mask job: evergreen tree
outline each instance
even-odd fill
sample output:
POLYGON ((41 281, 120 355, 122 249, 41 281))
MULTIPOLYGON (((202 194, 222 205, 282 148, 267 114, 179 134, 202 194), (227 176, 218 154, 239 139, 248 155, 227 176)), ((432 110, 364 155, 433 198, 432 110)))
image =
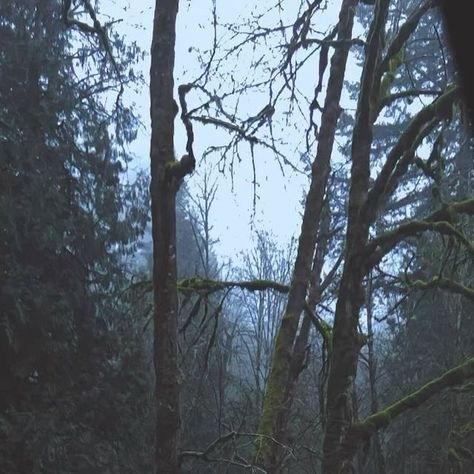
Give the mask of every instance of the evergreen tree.
MULTIPOLYGON (((138 123, 131 110, 125 107, 117 94, 124 82, 122 76, 134 79, 131 67, 138 53, 135 47, 126 47, 118 37, 112 36, 110 41, 119 55, 113 67, 98 38, 78 35, 65 26, 61 1, 17 0, 0 4, 0 212, 0 438, 0 471, 9 473, 64 472, 104 472, 119 463, 120 451, 117 446, 129 426, 119 426, 124 407, 137 401, 115 397, 127 358, 124 354, 124 342, 112 322, 121 313, 113 307, 113 295, 124 283, 124 256, 131 251, 146 222, 146 189, 140 177, 136 185, 125 184, 121 178, 129 160, 125 145, 134 138, 138 123), (104 105, 112 96, 116 100, 110 109, 104 105)), ((137 472, 135 466, 119 472, 137 472)), ((139 351, 127 359, 139 356, 139 351)))

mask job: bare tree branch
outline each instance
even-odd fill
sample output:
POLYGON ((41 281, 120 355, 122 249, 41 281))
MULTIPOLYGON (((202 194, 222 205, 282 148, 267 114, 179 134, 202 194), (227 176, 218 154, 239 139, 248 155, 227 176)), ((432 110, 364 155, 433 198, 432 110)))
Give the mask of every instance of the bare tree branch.
POLYGON ((181 463, 187 458, 196 458, 204 461, 234 465, 256 473, 268 474, 266 470, 236 455, 232 457, 239 459, 238 460, 227 458, 213 458, 209 456, 222 446, 239 438, 257 438, 266 437, 271 442, 275 443, 284 449, 291 453, 291 449, 287 446, 279 442, 275 439, 271 437, 255 433, 251 433, 232 431, 212 441, 203 451, 197 451, 191 450, 183 451, 178 455, 181 463))

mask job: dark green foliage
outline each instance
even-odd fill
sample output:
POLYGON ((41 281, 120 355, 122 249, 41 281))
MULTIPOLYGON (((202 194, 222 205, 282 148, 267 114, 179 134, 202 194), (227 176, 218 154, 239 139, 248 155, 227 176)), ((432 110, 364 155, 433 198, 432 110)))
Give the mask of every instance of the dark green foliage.
MULTIPOLYGON (((131 331, 126 338, 119 327, 134 314, 118 309, 113 295, 123 286, 124 259, 133 248, 146 223, 146 187, 141 177, 134 186, 122 183, 121 176, 129 160, 124 147, 134 137, 137 124, 132 112, 122 105, 119 98, 109 110, 105 106, 105 95, 115 99, 118 79, 95 38, 76 36, 64 26, 61 16, 61 2, 22 0, 0 3, 0 240, 0 471, 9 473, 64 472, 103 472, 121 464, 120 472, 136 472, 148 457, 124 454, 125 439, 136 429, 130 422, 148 417, 149 400, 138 403, 136 391, 144 396, 151 382, 141 368, 145 357, 131 331), (136 374, 133 390, 123 391, 129 372, 136 374), (121 317, 120 326, 112 323, 121 317)), ((134 51, 115 41, 120 57, 118 61, 119 70, 125 72, 135 59, 134 51)))

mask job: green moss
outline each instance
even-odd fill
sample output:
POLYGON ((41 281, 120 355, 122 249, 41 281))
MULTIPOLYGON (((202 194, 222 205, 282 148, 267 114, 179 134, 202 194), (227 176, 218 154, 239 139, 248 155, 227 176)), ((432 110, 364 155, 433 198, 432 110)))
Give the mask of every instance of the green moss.
POLYGON ((447 388, 463 383, 466 379, 474 377, 474 356, 460 365, 446 372, 438 378, 432 380, 414 392, 388 406, 384 409, 370 416, 363 422, 357 425, 357 430, 372 432, 380 428, 386 427, 390 421, 408 409, 412 409, 416 408, 438 393, 447 388))
POLYGON ((459 433, 463 435, 464 437, 468 435, 473 432, 474 432, 474 421, 470 421, 462 426, 461 427, 459 430, 459 433))
POLYGON ((282 381, 284 373, 283 360, 285 356, 284 352, 289 352, 285 347, 281 331, 279 331, 275 345, 274 355, 272 361, 272 366, 265 393, 263 410, 258 431, 258 433, 263 435, 272 436, 273 432, 273 424, 276 417, 276 413, 278 408, 282 402, 284 390, 284 386, 282 381))
MULTIPOLYGON (((254 448, 254 458, 257 463, 266 461, 271 456, 272 446, 274 442, 276 425, 279 411, 284 401, 287 366, 289 362, 291 348, 287 347, 287 342, 285 339, 284 333, 281 329, 284 324, 282 323, 276 339, 274 352, 270 374, 267 384, 264 400, 263 410, 258 429, 257 431, 260 436, 254 448)), ((285 313, 283 320, 290 320, 298 316, 292 313, 285 313)))
POLYGON ((167 170, 172 170, 180 167, 180 163, 178 160, 174 160, 172 161, 167 162, 165 166, 167 170))
POLYGON ((193 292, 206 294, 210 294, 215 292, 233 286, 225 282, 215 280, 207 279, 196 277, 192 277, 179 281, 177 287, 179 291, 186 292, 193 292))
POLYGON ((181 280, 178 284, 178 290, 183 291, 188 291, 205 292, 210 293, 224 289, 235 288, 241 288, 252 292, 259 291, 273 290, 282 293, 288 293, 289 287, 283 284, 269 280, 258 280, 260 279, 238 282, 240 281, 223 281, 195 277, 181 280))

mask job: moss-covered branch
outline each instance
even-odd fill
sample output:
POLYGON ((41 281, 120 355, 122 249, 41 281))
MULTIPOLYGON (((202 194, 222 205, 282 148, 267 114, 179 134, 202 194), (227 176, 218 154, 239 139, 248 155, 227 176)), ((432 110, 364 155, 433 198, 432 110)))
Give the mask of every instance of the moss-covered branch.
POLYGON ((377 74, 380 78, 383 73, 387 72, 389 68, 389 64, 391 59, 398 54, 405 45, 410 36, 416 28, 421 18, 428 10, 434 6, 434 2, 432 0, 428 0, 423 3, 411 13, 405 22, 399 29, 397 33, 390 43, 387 49, 387 52, 378 69, 377 74))
POLYGON ((387 53, 383 58, 379 59, 372 74, 375 87, 374 88, 372 97, 373 117, 374 122, 384 107, 390 104, 392 100, 396 100, 397 93, 394 97, 390 95, 391 87, 396 78, 396 72, 405 62, 404 48, 409 37, 416 28, 420 20, 426 11, 433 6, 433 2, 428 0, 415 9, 400 28, 397 33, 388 46, 387 53))
MULTIPOLYGON (((253 292, 258 291, 265 291, 270 290, 287 295, 290 286, 270 280, 257 279, 245 281, 224 281, 208 279, 197 277, 192 278, 182 279, 177 282, 177 291, 184 293, 198 293, 208 295, 223 290, 237 288, 253 292)), ((152 291, 152 281, 148 280, 143 280, 130 286, 126 291, 137 291, 139 290, 143 292, 152 291)))
POLYGON ((442 208, 436 211, 424 220, 431 222, 442 221, 446 221, 451 223, 455 221, 457 215, 462 214, 470 215, 474 215, 474 199, 470 198, 462 201, 454 202, 449 204, 445 204, 442 208))
POLYGON ((310 318, 311 322, 316 330, 323 338, 329 353, 331 352, 332 344, 332 327, 325 321, 321 318, 317 316, 308 304, 305 307, 305 311, 308 317, 310 318))
POLYGON ((176 160, 167 163, 166 168, 166 174, 168 178, 174 178, 179 181, 183 179, 187 175, 193 172, 195 168, 196 161, 193 155, 186 154, 181 157, 181 160, 176 160))
POLYGON ((269 280, 258 279, 246 281, 223 281, 198 278, 191 278, 178 281, 178 291, 185 293, 194 292, 198 293, 211 294, 226 289, 238 288, 253 292, 271 290, 284 294, 288 293, 289 289, 288 285, 283 284, 269 280))
POLYGON ((460 283, 453 280, 438 276, 433 278, 429 281, 417 280, 409 283, 409 287, 415 289, 426 290, 435 288, 439 288, 450 292, 458 294, 474 302, 474 289, 465 286, 460 283))
POLYGON ((378 430, 386 427, 396 418, 407 411, 418 408, 429 399, 446 389, 454 387, 462 384, 467 380, 474 377, 474 358, 473 356, 460 365, 446 372, 439 377, 429 382, 422 387, 367 418, 362 422, 352 425, 348 433, 341 449, 341 455, 345 458, 350 459, 361 445, 373 434, 378 430))

